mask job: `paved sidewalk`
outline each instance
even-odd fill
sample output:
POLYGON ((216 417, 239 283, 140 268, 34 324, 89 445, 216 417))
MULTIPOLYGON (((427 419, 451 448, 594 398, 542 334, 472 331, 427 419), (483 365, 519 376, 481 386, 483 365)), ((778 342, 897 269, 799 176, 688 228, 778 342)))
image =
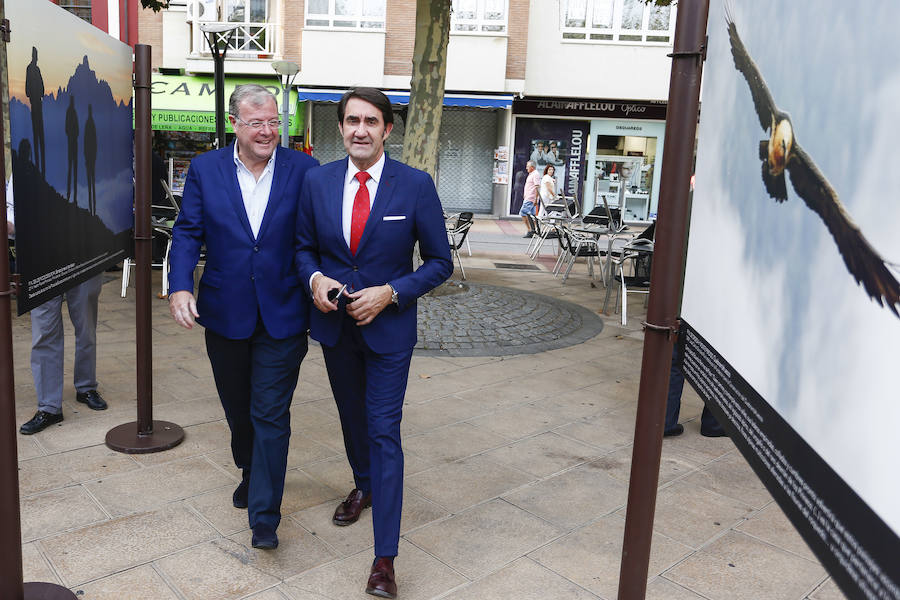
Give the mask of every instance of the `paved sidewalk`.
MULTIPOLYGON (((304 363, 292 411, 293 431, 278 550, 252 550, 245 512, 231 508, 230 494, 240 478, 230 459, 227 427, 216 395, 200 329, 184 331, 171 322, 165 301, 153 301, 154 418, 178 422, 188 433, 182 446, 160 454, 132 456, 111 452, 102 443, 108 429, 135 418, 134 358, 134 290, 121 300, 118 279, 103 286, 98 337, 100 389, 111 408, 98 414, 75 402, 71 379, 73 340, 67 318, 67 371, 63 423, 34 436, 18 436, 25 579, 61 583, 86 600, 347 600, 369 598, 363 590, 372 555, 371 511, 352 527, 336 528, 330 522, 330 513, 353 485, 320 350, 313 345, 304 363)), ((641 298, 629 300, 629 323, 621 328, 617 315, 603 316, 603 331, 578 344, 522 355, 482 356, 414 356, 403 420, 406 484, 400 553, 396 563, 401 600, 450 599, 581 600, 616 597, 643 336, 639 323, 645 312, 641 298)), ((681 411, 686 433, 664 442, 648 597, 659 600, 830 600, 843 597, 728 439, 699 436, 700 401, 687 385, 681 411)), ((521 223, 478 219, 471 233, 473 256, 462 255, 469 282, 530 292, 598 314, 605 290, 589 286, 585 265, 579 262, 566 286, 550 273, 554 260, 549 243, 537 270, 498 268, 495 263, 529 265, 521 223)), ((29 364, 30 326, 28 316, 14 319, 16 410, 19 424, 36 410, 29 364)))

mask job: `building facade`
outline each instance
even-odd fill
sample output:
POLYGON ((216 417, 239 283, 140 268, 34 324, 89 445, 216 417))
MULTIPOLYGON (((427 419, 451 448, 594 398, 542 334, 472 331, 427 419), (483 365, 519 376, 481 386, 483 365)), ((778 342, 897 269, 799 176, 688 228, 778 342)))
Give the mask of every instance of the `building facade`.
MULTIPOLYGON (((672 42, 674 34, 675 8, 646 6, 642 0, 452 0, 452 19, 436 181, 446 211, 468 211, 500 217, 515 215, 521 202, 520 181, 526 161, 533 158, 541 169, 553 163, 560 192, 577 198, 586 211, 603 200, 622 205, 629 220, 649 220, 655 216, 672 42)), ((203 29, 208 22, 233 26, 225 62, 226 76, 279 88, 272 61, 293 61, 301 68, 294 82, 297 103, 292 102, 292 140, 296 146, 311 146, 313 155, 324 163, 344 155, 337 127, 336 101, 347 88, 364 85, 383 89, 395 106, 395 127, 386 148, 396 159, 401 155, 411 77, 415 28, 415 0, 171 0, 166 11, 140 10, 138 16, 139 40, 153 47, 154 109, 183 112, 187 115, 154 120, 158 150, 179 162, 174 175, 183 170, 192 153, 213 147, 213 137, 199 112, 212 112, 211 78, 213 63, 203 29)))

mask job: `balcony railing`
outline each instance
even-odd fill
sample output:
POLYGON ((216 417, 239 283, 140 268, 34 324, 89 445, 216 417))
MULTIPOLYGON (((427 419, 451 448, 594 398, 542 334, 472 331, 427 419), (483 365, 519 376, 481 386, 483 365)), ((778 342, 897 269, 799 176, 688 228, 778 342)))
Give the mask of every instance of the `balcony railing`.
MULTIPOLYGON (((270 23, 203 22, 224 26, 235 26, 233 34, 227 32, 214 34, 218 44, 227 43, 227 57, 238 58, 269 58, 275 54, 275 24, 270 23)), ((206 38, 207 34, 200 30, 199 23, 195 22, 191 24, 193 29, 192 42, 192 57, 207 57, 211 55, 206 38)))

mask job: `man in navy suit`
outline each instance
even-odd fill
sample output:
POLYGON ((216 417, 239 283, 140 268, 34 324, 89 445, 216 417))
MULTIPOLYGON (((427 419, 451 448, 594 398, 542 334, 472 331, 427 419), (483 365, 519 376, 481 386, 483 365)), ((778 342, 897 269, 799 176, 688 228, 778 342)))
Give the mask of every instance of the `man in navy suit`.
POLYGON ((403 485, 403 457, 400 438, 401 413, 413 348, 416 342, 416 299, 446 280, 453 271, 442 210, 433 181, 428 174, 386 157, 383 144, 394 125, 390 102, 379 90, 359 87, 344 94, 338 106, 339 128, 349 157, 312 170, 304 183, 297 222, 297 262, 301 280, 308 283, 316 310, 310 312, 311 336, 321 343, 329 378, 340 416, 346 450, 356 486, 332 517, 335 525, 349 525, 357 520, 362 510, 372 503, 375 557, 366 590, 370 594, 394 599, 396 595, 393 561, 398 549, 403 485), (423 264, 413 271, 413 251, 417 241, 423 264), (345 284, 347 288, 341 296, 334 296, 345 284))
POLYGON ((294 242, 300 189, 307 171, 318 163, 308 155, 285 148, 277 148, 280 124, 275 97, 261 85, 237 86, 229 101, 229 118, 237 137, 234 145, 194 157, 185 183, 181 210, 174 227, 170 261, 170 311, 177 323, 191 330, 195 318, 205 329, 207 350, 219 394, 232 435, 231 444, 235 465, 242 470, 242 481, 233 494, 234 507, 247 508, 254 548, 276 548, 290 432, 290 405, 307 345, 309 303, 294 264, 294 242), (193 272, 205 243, 206 263, 195 302, 193 272))

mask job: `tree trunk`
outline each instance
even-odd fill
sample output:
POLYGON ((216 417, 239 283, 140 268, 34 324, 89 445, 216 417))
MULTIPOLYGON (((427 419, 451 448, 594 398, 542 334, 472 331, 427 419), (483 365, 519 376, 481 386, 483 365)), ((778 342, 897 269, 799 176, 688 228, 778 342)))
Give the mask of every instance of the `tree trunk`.
POLYGON ((450 28, 450 0, 416 0, 416 26, 409 107, 403 147, 403 162, 427 172, 435 177, 446 71, 447 48, 450 28))

